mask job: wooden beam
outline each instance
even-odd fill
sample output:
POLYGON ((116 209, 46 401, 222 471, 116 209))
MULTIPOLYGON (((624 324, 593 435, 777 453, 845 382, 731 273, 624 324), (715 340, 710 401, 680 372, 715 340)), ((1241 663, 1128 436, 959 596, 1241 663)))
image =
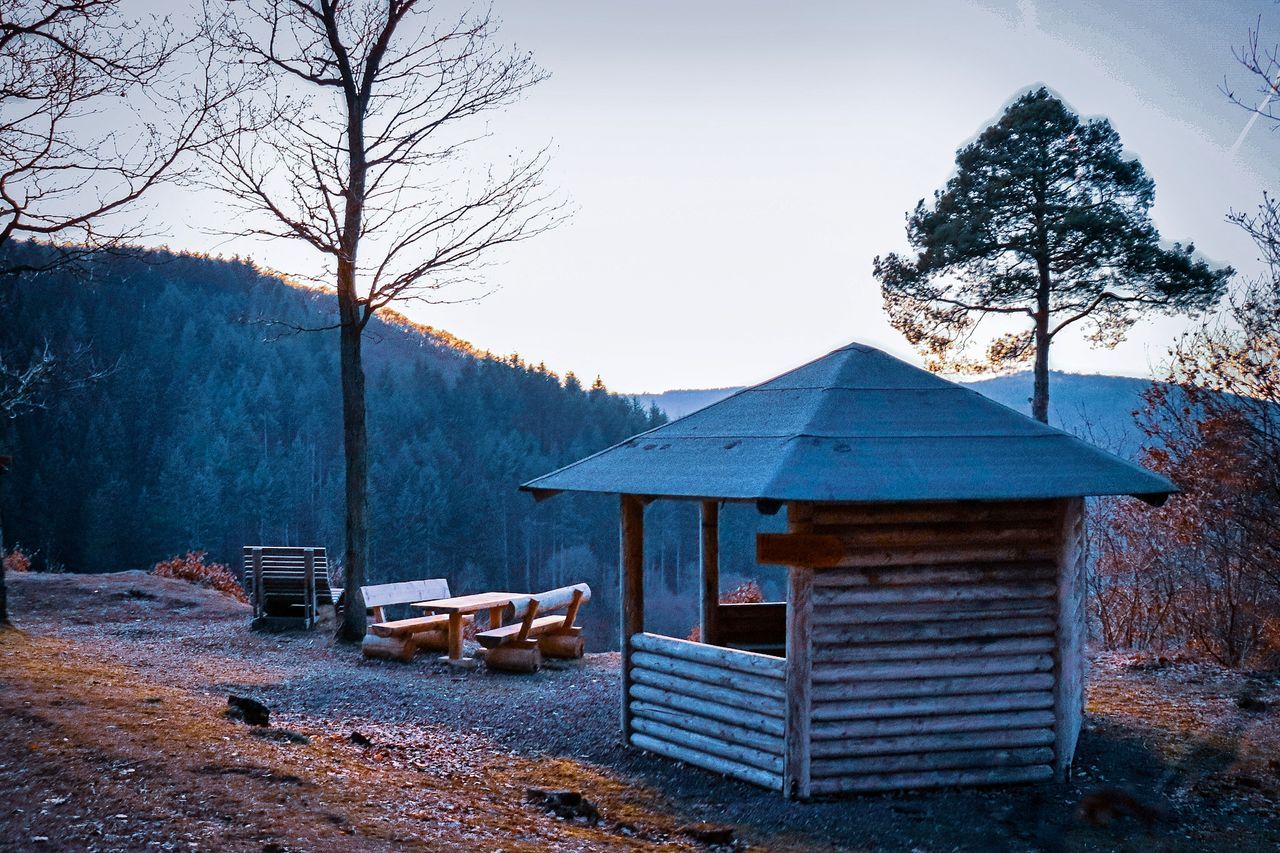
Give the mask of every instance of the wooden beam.
POLYGON ((926 538, 919 546, 887 547, 861 547, 841 536, 826 534, 785 533, 785 534, 757 534, 757 563, 818 568, 882 567, 977 562, 1029 561, 1054 558, 1058 549, 1056 545, 1028 543, 930 547, 926 538))
POLYGON ((701 642, 709 644, 718 643, 719 637, 717 618, 719 603, 719 502, 709 499, 700 503, 701 559, 700 564, 702 585, 701 594, 701 642))
POLYGON ((304 619, 307 630, 315 625, 317 615, 316 611, 317 603, 315 576, 316 562, 315 549, 309 548, 304 551, 304 619))
POLYGON ((1084 689, 1084 671, 1083 648, 1086 628, 1084 596, 1085 576, 1084 510, 1082 498, 1062 500, 1061 545, 1058 570, 1056 634, 1056 661, 1054 693, 1055 739, 1053 766, 1055 781, 1068 782, 1077 741, 1083 718, 1084 689))
POLYGON ((620 602, 621 608, 622 696, 621 724, 624 743, 629 743, 632 732, 629 693, 632 681, 631 650, 631 637, 644 631, 644 501, 638 496, 622 495, 620 501, 620 602))
POLYGON ((757 563, 817 568, 833 568, 838 567, 845 554, 844 544, 838 536, 794 533, 780 534, 757 534, 757 563))
POLYGON ((791 797, 806 800, 811 796, 810 776, 812 660, 812 595, 813 569, 792 567, 789 571, 786 636, 786 718, 784 793, 791 797))

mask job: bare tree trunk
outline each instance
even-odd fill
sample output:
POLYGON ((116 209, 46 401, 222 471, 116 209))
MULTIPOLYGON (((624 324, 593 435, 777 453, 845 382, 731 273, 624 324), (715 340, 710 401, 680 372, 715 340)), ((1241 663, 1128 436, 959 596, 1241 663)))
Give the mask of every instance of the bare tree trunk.
POLYGON ((3 518, 0 513, 0 628, 11 624, 8 613, 7 606, 7 592, 5 576, 6 572, 3 563, 3 559, 5 552, 3 532, 3 518))
POLYGON ((1032 417, 1043 423, 1048 423, 1049 383, 1049 353, 1051 338, 1049 333, 1050 305, 1050 275, 1047 260, 1041 260, 1039 264, 1040 285, 1035 323, 1035 352, 1032 406, 1032 417))
POLYGON ((342 316, 340 349, 346 491, 344 612, 342 622, 338 629, 338 638, 349 641, 361 641, 366 631, 366 610, 361 589, 365 579, 368 553, 368 453, 365 398, 365 380, 362 363, 361 346, 362 329, 358 315, 359 308, 350 297, 344 299, 342 283, 344 270, 340 264, 339 275, 340 310, 342 316))

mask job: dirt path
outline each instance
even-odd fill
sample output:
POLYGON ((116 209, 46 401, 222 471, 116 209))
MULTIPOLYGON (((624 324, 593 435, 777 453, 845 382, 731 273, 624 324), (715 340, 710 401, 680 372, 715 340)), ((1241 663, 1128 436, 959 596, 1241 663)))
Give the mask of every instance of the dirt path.
POLYGON ((1280 845, 1280 690, 1274 677, 1253 679, 1191 664, 1137 670, 1124 658, 1101 658, 1094 667, 1089 721, 1081 743, 1077 778, 1072 784, 877 796, 804 804, 620 747, 617 734, 618 657, 603 654, 524 678, 455 670, 423 658, 408 665, 369 661, 319 635, 264 636, 247 631, 247 609, 216 593, 131 572, 104 576, 12 576, 10 596, 20 631, 0 632, 0 790, 10 793, 0 811, 0 845, 6 849, 359 850, 364 849, 571 850, 703 848, 691 824, 730 826, 738 845, 774 849, 1021 850, 1272 849, 1280 845), (1099 785, 1124 787, 1164 811, 1150 829, 1129 817, 1098 828, 1076 819, 1079 797, 1099 785), (271 740, 221 716, 228 693, 248 694, 272 706, 272 726, 304 736, 306 743, 271 740), (600 809, 599 824, 560 818, 529 801, 530 788, 579 790, 600 809), (1246 693, 1271 704, 1268 711, 1242 711, 1236 700, 1246 693), (371 747, 351 743, 352 730, 369 737, 371 747))

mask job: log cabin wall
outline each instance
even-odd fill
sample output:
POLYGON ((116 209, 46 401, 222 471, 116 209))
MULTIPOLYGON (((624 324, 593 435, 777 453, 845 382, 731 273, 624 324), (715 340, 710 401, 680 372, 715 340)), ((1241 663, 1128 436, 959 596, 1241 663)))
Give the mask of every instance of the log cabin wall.
POLYGON ((774 790, 782 789, 784 713, 784 660, 776 657, 701 644, 642 632, 631 637, 631 682, 626 700, 629 712, 629 742, 635 747, 774 790))
POLYGON ((792 597, 802 604, 793 618, 809 621, 808 632, 788 630, 788 655, 809 670, 807 689, 789 672, 787 776, 790 794, 801 796, 965 784, 1029 782, 1064 776, 1082 719, 1083 557, 1081 500, 1004 503, 792 505, 789 533, 807 535, 827 550, 820 567, 792 567, 792 597), (839 557, 832 558, 833 537, 839 538, 839 557))

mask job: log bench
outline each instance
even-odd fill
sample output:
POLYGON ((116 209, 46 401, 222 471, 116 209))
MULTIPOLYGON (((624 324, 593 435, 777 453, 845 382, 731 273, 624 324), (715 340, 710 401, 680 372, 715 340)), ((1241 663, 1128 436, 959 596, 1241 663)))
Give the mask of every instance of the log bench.
POLYGON ((562 658, 581 658, 586 648, 581 627, 574 624, 579 609, 591 596, 590 587, 584 583, 514 600, 510 606, 512 618, 519 618, 520 622, 478 633, 476 637, 483 649, 486 668, 505 671, 534 672, 541 668, 543 656, 562 658), (561 615, 537 615, 542 612, 563 608, 566 612, 561 615))
MULTIPOLYGON (((382 622, 383 608, 394 605, 409 604, 428 599, 449 597, 448 583, 444 578, 361 587, 367 607, 372 610, 376 620, 368 625, 361 652, 367 657, 411 661, 419 649, 447 651, 449 645, 449 618, 447 614, 423 616, 382 622)), ((468 623, 474 618, 469 615, 463 617, 463 623, 468 623)))

